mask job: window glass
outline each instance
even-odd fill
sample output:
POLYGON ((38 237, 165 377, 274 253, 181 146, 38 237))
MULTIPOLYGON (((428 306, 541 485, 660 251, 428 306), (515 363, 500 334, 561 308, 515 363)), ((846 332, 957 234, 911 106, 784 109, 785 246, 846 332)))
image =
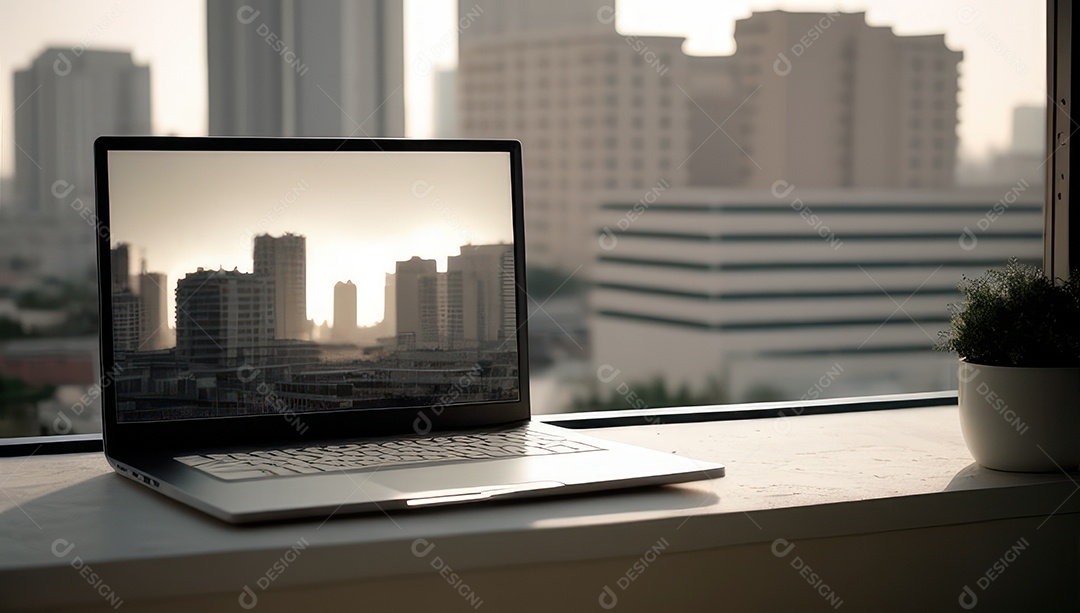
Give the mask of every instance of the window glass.
MULTIPOLYGON (((0 9, 0 355, 0 436, 92 432, 100 430, 98 362, 94 240, 104 229, 94 214, 91 144, 98 134, 381 136, 515 138, 523 141, 533 405, 536 412, 820 398, 955 389, 955 357, 931 351, 959 281, 1014 257, 1038 265, 1041 257, 1045 140, 1045 3, 1034 1, 801 2, 656 0, 447 0, 286 2, 282 0, 182 1, 151 5, 131 0, 7 0, 0 9)), ((129 271, 136 277, 153 258, 153 245, 131 245, 129 271)))

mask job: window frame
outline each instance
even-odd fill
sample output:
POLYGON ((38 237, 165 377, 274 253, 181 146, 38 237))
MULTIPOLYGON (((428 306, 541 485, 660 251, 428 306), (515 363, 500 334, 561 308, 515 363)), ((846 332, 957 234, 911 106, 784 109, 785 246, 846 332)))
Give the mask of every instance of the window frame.
MULTIPOLYGON (((1052 104, 1047 105, 1046 134, 1048 156, 1044 200, 1044 269, 1047 275, 1056 278, 1067 278, 1070 270, 1080 269, 1080 214, 1074 214, 1070 202, 1072 177, 1080 172, 1080 156, 1073 158, 1070 153, 1071 138, 1080 128, 1067 109, 1080 97, 1072 95, 1080 85, 1080 78, 1073 79, 1073 32, 1077 30, 1080 12, 1073 12, 1070 0, 1047 0, 1047 94, 1052 104)), ((620 409, 594 412, 533 415, 539 421, 569 428, 598 428, 747 419, 773 418, 937 406, 957 403, 957 391, 941 391, 817 400, 635 409, 620 409)), ((101 433, 0 438, 0 457, 103 451, 103 439, 101 433)))
POLYGON ((1075 160, 1070 153, 1071 138, 1080 126, 1071 116, 1067 109, 1079 98, 1073 95, 1080 84, 1080 79, 1073 79, 1073 32, 1077 30, 1079 14, 1073 11, 1069 0, 1047 0, 1047 94, 1052 104, 1047 105, 1046 132, 1048 157, 1044 214, 1045 225, 1044 240, 1044 267, 1046 274, 1052 278, 1067 278, 1070 271, 1080 269, 1080 215, 1071 214, 1070 198, 1072 177, 1077 174, 1080 155, 1075 160))

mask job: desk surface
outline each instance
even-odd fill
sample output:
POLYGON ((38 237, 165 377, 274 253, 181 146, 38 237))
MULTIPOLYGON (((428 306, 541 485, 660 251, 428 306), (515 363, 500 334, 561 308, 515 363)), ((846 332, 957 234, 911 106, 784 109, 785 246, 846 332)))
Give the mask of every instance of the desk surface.
POLYGON ((100 598, 71 567, 76 555, 129 599, 176 596, 193 590, 232 591, 259 578, 263 570, 294 548, 302 549, 305 562, 282 574, 275 585, 297 585, 414 574, 426 569, 415 549, 430 543, 459 570, 637 555, 663 537, 676 552, 785 539, 829 537, 1020 517, 1046 517, 1080 510, 1079 486, 1066 474, 1024 475, 993 472, 974 466, 961 437, 955 406, 753 420, 643 426, 589 430, 591 435, 726 464, 727 477, 710 481, 572 497, 481 504, 236 528, 183 506, 112 473, 100 453, 0 459, 0 591, 10 605, 100 603, 100 598), (158 573, 197 573, 201 581, 162 583, 144 580, 158 573))

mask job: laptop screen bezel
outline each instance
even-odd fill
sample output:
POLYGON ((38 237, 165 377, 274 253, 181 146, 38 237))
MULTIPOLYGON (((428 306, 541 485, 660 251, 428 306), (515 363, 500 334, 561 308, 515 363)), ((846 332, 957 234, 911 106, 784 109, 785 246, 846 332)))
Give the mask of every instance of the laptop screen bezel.
POLYGON ((400 139, 380 138, 306 138, 102 136, 94 144, 96 209, 99 227, 110 228, 109 153, 117 151, 237 151, 330 152, 343 151, 376 152, 500 152, 509 154, 516 287, 517 339, 519 394, 517 401, 404 408, 342 410, 296 413, 304 428, 298 428, 296 420, 275 414, 143 422, 118 422, 116 391, 109 378, 113 365, 113 320, 111 286, 111 237, 109 232, 97 232, 98 289, 100 314, 99 338, 103 437, 107 455, 114 457, 137 452, 168 452, 178 450, 329 440, 358 437, 412 434, 503 425, 530 419, 528 368, 527 301, 525 270, 521 146, 517 140, 400 139))

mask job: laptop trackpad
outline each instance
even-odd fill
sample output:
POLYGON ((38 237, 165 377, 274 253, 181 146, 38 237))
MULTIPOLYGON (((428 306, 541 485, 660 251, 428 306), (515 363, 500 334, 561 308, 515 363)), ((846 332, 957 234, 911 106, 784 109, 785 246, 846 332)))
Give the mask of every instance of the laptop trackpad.
POLYGON ((378 474, 372 480, 401 492, 405 496, 409 507, 488 499, 523 492, 564 487, 566 483, 548 479, 529 479, 529 475, 507 473, 503 470, 487 470, 491 465, 478 464, 469 467, 469 471, 461 470, 462 465, 427 467, 423 470, 412 470, 390 471, 378 474))

